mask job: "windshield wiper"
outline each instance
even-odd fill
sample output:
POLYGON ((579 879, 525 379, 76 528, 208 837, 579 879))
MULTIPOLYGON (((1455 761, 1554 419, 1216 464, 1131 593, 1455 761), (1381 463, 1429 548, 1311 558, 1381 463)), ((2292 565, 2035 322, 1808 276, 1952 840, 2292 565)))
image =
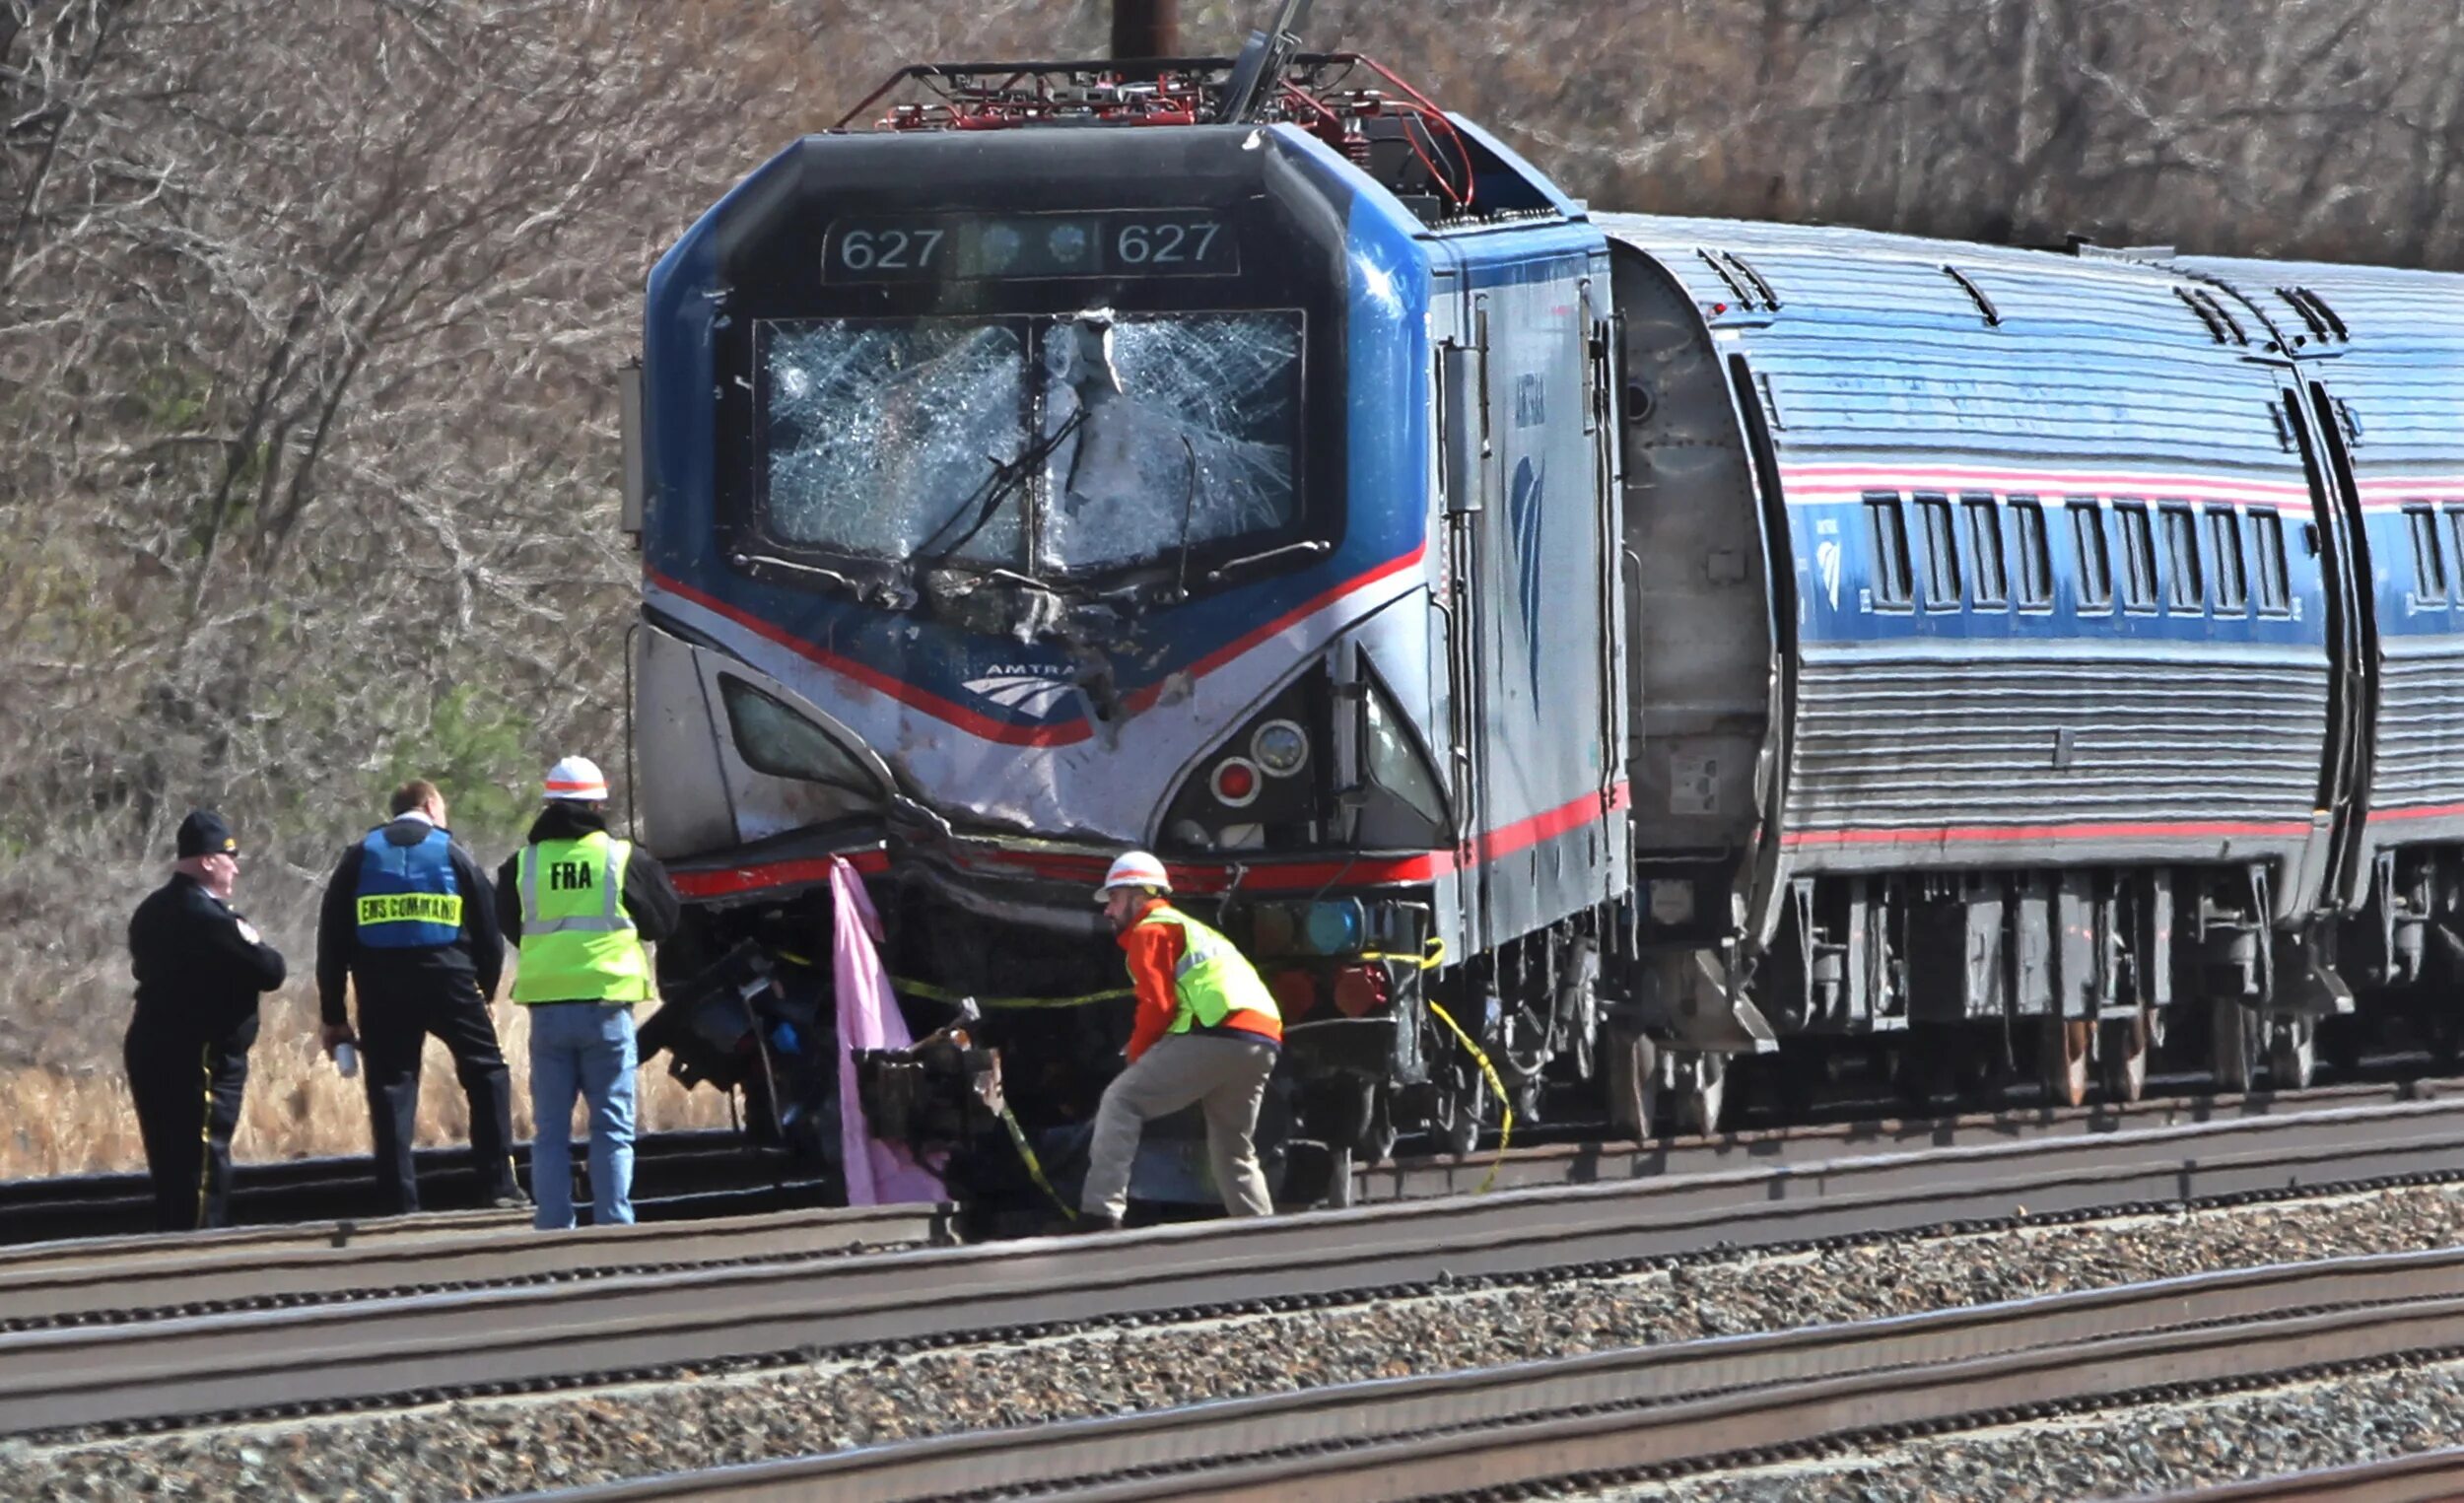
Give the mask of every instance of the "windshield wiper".
POLYGON ((1198 469, 1194 445, 1184 433, 1180 438, 1187 456, 1185 498, 1179 542, 1176 575, 1176 596, 1184 601, 1188 596, 1187 579, 1198 469))
POLYGON ((1053 432, 1006 463, 992 459, 992 471, 970 498, 924 539, 910 562, 926 567, 941 561, 973 541, 1011 496, 1022 493, 1029 477, 1084 424, 1085 408, 1074 411, 1053 432), (972 512, 975 518, 948 544, 936 547, 939 539, 972 512))
POLYGON ((1234 572, 1296 553, 1311 557, 1320 557, 1332 551, 1332 544, 1322 539, 1297 542, 1234 560, 1208 573, 1209 582, 1220 582, 1234 572))

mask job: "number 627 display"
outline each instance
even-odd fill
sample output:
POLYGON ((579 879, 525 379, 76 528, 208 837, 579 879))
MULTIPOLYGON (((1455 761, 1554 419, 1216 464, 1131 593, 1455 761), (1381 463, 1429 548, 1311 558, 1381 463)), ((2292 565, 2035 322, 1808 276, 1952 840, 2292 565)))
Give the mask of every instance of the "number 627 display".
POLYGON ((1139 211, 996 216, 872 217, 841 220, 831 226, 824 242, 823 281, 836 283, 1178 275, 1230 275, 1239 272, 1237 240, 1229 226, 1212 211, 1139 211))

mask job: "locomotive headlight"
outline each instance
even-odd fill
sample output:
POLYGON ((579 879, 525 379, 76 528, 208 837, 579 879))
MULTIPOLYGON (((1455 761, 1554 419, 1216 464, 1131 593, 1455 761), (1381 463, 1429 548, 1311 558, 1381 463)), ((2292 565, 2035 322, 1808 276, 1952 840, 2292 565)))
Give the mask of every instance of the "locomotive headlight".
POLYGON ((1310 745, 1306 731, 1297 723, 1287 718, 1267 721, 1256 731, 1251 741, 1251 751, 1259 767, 1269 776, 1287 778, 1297 775, 1307 763, 1310 745))
POLYGON ((1256 801, 1262 789, 1263 782, 1258 765, 1244 758, 1230 757, 1218 764, 1211 775, 1210 787, 1217 801, 1229 808, 1243 808, 1256 801))

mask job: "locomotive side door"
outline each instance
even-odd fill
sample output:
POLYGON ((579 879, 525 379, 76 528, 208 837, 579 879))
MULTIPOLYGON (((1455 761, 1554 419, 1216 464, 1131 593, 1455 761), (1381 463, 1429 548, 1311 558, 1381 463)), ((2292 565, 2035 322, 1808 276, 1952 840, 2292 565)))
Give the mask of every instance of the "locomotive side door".
POLYGON ((1475 953, 1489 942, 1487 873, 1479 855, 1479 834, 1485 826, 1484 770, 1480 749, 1486 711, 1480 645, 1483 635, 1479 527, 1493 444, 1487 395, 1488 336, 1486 300, 1480 297, 1467 311, 1450 277, 1433 289, 1432 307, 1443 310, 1434 345, 1436 427, 1444 552, 1442 615, 1446 630, 1449 787, 1454 823, 1457 894, 1464 953, 1475 953))

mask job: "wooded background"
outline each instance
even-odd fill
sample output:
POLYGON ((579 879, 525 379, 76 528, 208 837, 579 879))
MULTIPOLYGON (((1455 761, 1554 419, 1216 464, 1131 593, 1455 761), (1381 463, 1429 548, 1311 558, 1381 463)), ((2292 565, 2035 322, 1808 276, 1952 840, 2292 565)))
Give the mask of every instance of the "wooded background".
MULTIPOLYGON (((192 803, 222 807, 247 849, 240 898, 307 975, 316 887, 400 776, 443 783, 460 835, 491 864, 516 841, 545 762, 580 750, 622 777, 623 662, 635 560, 617 530, 613 373, 638 346, 640 288, 655 254, 726 186, 797 134, 826 125, 906 60, 1100 54, 1110 14, 1104 0, 0 0, 0 1063, 79 1071, 107 1065, 126 1013, 125 916, 169 860, 171 829, 192 803)), ((2106 242, 2454 268, 2463 258, 2454 179, 2464 146, 2464 20, 2430 0, 1320 0, 1309 44, 1367 52, 1498 132, 1574 192, 1608 208, 1812 220, 2037 244, 2082 232, 2106 242)), ((1182 0, 1184 47, 1228 52, 1267 5, 1182 0)))

